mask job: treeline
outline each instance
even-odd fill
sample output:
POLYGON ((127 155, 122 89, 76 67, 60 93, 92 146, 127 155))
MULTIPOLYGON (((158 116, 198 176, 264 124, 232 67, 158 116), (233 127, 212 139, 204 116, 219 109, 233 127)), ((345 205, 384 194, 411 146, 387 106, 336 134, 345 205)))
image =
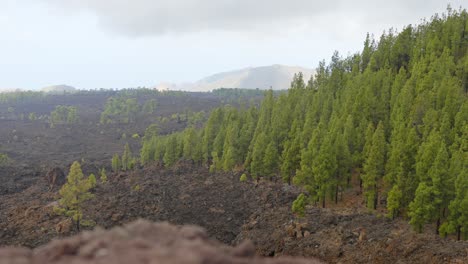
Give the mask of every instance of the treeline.
MULTIPOLYGON (((50 118, 50 122, 52 127, 57 124, 73 124, 77 122, 78 120, 77 108, 73 106, 67 106, 59 105, 55 107, 55 108, 51 113, 50 118)), ((36 118, 35 113, 31 113, 29 116, 29 120, 34 121, 36 118)))
POLYGON ((0 92, 0 103, 9 103, 28 102, 43 99, 46 95, 47 94, 43 92, 31 91, 16 91, 12 92, 0 92))
POLYGON ((299 197, 294 207, 299 213, 308 202, 326 207, 328 201, 337 202, 343 198, 343 192, 353 184, 353 176, 357 178, 363 192, 367 206, 371 209, 386 207, 389 217, 405 216, 417 231, 422 231, 426 223, 434 223, 442 236, 454 233, 468 239, 468 170, 467 166, 468 118, 467 94, 468 90, 468 15, 466 10, 455 11, 448 9, 447 14, 434 16, 431 20, 416 26, 408 26, 398 34, 392 30, 382 35, 377 42, 367 35, 362 52, 342 59, 336 51, 328 65, 321 61, 314 78, 305 83, 302 74, 296 75, 288 92, 275 97, 272 91, 267 92, 261 106, 239 109, 228 106, 214 110, 202 130, 189 128, 183 132, 162 136, 150 131, 144 137, 140 160, 144 164, 155 160, 171 167, 180 158, 210 165, 212 171, 246 171, 253 179, 281 177, 285 182, 305 187, 305 193, 299 197))
POLYGON ((0 103, 11 103, 30 102, 43 100, 49 97, 61 97, 65 96, 69 97, 90 96, 104 96, 109 97, 113 96, 132 97, 143 97, 152 96, 156 97, 173 96, 187 96, 191 93, 180 91, 160 91, 144 87, 140 87, 136 88, 116 89, 104 89, 104 88, 88 90, 78 90, 71 93, 67 92, 56 94, 58 93, 51 93, 40 91, 24 91, 20 90, 8 92, 0 92, 0 103))
POLYGON ((157 104, 156 100, 154 99, 147 100, 143 105, 139 105, 137 98, 115 97, 110 97, 107 101, 105 105, 104 110, 101 114, 100 120, 101 124, 120 123, 130 123, 135 121, 138 115, 151 114, 155 112, 157 104))
MULTIPOLYGON (((233 88, 221 88, 217 89, 214 89, 212 92, 214 95, 226 98, 227 99, 246 99, 254 97, 263 97, 264 93, 264 90, 258 89, 253 89, 233 88)), ((285 90, 276 90, 274 92, 276 96, 287 91, 285 90)))

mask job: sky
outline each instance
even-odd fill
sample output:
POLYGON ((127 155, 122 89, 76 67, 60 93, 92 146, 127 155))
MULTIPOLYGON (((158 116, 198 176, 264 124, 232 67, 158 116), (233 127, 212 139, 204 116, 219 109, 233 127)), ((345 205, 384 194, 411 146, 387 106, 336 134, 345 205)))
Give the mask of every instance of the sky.
POLYGON ((367 32, 377 37, 390 28, 400 29, 409 24, 418 24, 423 19, 445 11, 449 3, 455 9, 468 7, 465 0, 352 0, 164 0, 0 0, 0 89, 37 89, 51 85, 66 84, 81 89, 142 87, 151 87, 161 82, 193 82, 212 74, 248 67, 263 66, 277 64, 315 68, 320 60, 328 60, 336 49, 344 56, 360 51, 367 32))

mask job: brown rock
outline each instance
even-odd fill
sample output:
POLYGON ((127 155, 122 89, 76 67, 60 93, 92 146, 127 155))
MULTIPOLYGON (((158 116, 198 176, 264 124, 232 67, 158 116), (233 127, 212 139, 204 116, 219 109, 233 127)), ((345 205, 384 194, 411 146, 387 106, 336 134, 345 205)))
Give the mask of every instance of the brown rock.
POLYGON ((51 189, 55 187, 61 187, 66 181, 66 176, 62 169, 56 167, 52 169, 47 173, 46 178, 49 185, 50 190, 51 189))
POLYGON ((6 247, 8 248, 1 248, 0 251, 0 263, 19 264, 26 264, 30 263, 31 253, 32 252, 28 249, 18 248, 12 248, 6 247))
POLYGON ((72 231, 73 224, 71 220, 72 219, 65 219, 57 224, 55 228, 56 232, 60 234, 66 234, 72 231))
POLYGON ((313 259, 283 258, 261 258, 255 255, 255 250, 252 242, 245 242, 236 247, 229 247, 209 238, 206 232, 201 228, 193 226, 176 226, 165 223, 153 223, 141 220, 122 227, 118 227, 108 231, 98 230, 91 232, 84 232, 76 236, 62 240, 57 240, 34 250, 15 248, 0 249, 0 263, 28 264, 39 263, 62 264, 81 264, 132 263, 136 264, 143 263, 166 263, 171 264, 181 263, 185 264, 200 263, 213 264, 217 263, 236 264, 246 263, 261 264, 284 264, 321 263, 313 259))
POLYGON ((116 221, 122 220, 120 219, 124 216, 122 214, 118 213, 114 213, 113 215, 112 213, 111 220, 114 222, 118 222, 116 221))
POLYGON ((302 238, 303 237, 302 232, 296 232, 296 238, 302 238))
POLYGON ((358 241, 362 242, 363 241, 367 239, 366 229, 362 228, 359 233, 359 236, 358 241))
POLYGON ((289 237, 294 237, 296 236, 296 232, 295 229, 293 225, 289 225, 286 227, 286 231, 289 237))

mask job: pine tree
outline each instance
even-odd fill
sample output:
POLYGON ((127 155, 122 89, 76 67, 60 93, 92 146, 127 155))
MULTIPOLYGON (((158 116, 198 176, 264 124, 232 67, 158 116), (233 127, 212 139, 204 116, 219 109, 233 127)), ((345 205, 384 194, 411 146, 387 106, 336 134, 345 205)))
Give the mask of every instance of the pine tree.
POLYGON ((252 171, 252 176, 255 177, 263 172, 260 168, 261 163, 263 158, 261 157, 265 152, 268 142, 265 142, 270 135, 271 131, 271 117, 274 106, 274 99, 272 90, 265 91, 265 96, 262 102, 259 112, 258 121, 256 127, 249 149, 244 165, 246 168, 250 168, 252 171), (254 162, 254 155, 256 164, 252 165, 251 163, 254 162), (258 142, 260 140, 263 142, 258 142))
POLYGON ((223 118, 224 113, 222 108, 218 108, 213 111, 208 120, 205 126, 204 131, 202 143, 203 160, 204 162, 208 162, 212 157, 211 158, 211 154, 213 151, 213 144, 218 134, 220 125, 221 125, 223 118))
POLYGON ((133 159, 131 151, 128 142, 125 146, 124 151, 122 157, 122 168, 125 172, 126 171, 132 168, 133 159))
POLYGON ((252 151, 252 160, 250 168, 250 173, 251 171, 252 178, 256 179, 260 176, 265 175, 265 169, 264 158, 266 150, 268 146, 268 141, 267 137, 265 133, 261 133, 258 137, 252 151))
POLYGON ((169 137, 163 158, 164 164, 166 167, 170 167, 175 164, 175 163, 177 160, 177 139, 175 135, 173 135, 169 137))
POLYGON ((102 184, 108 183, 107 182, 108 178, 107 177, 106 171, 103 167, 100 172, 100 180, 102 184))
POLYGON ((288 136, 289 138, 284 145, 284 149, 282 155, 281 173, 283 181, 290 184, 292 179, 295 174, 297 169, 299 169, 301 156, 301 143, 302 141, 300 135, 300 126, 296 120, 293 122, 293 126, 288 136))
POLYGON ((239 154, 241 158, 240 161, 245 161, 244 162, 248 160, 247 157, 249 149, 256 127, 258 115, 257 108, 253 106, 249 108, 249 109, 245 114, 244 120, 242 123, 242 127, 240 132, 239 133, 239 154))
POLYGON ((313 169, 314 161, 318 156, 319 151, 321 146, 321 136, 320 125, 313 132, 310 140, 308 144, 306 149, 303 149, 300 162, 300 168, 297 172, 296 176, 294 177, 293 182, 296 185, 304 186, 309 193, 312 197, 317 197, 317 185, 315 181, 314 173, 313 169))
POLYGON ((275 142, 271 140, 267 147, 265 151, 265 154, 263 159, 264 169, 264 175, 268 177, 270 177, 277 173, 277 167, 279 156, 277 150, 277 148, 275 142))
POLYGON ((331 138, 328 134, 324 139, 323 143, 320 148, 318 155, 313 162, 312 171, 317 188, 316 195, 316 200, 322 203, 322 207, 325 208, 327 194, 331 193, 330 192, 331 182, 336 172, 337 167, 336 154, 334 151, 332 144, 331 138))
POLYGON ((372 43, 370 37, 368 32, 366 39, 364 43, 364 48, 362 53, 361 70, 362 71, 364 71, 367 67, 370 61, 373 51, 372 43))
POLYGON ((401 200, 403 195, 398 185, 394 185, 390 191, 389 191, 387 199, 387 208, 388 212, 387 216, 393 219, 397 216, 398 216, 399 209, 401 208, 401 200))
POLYGON ((156 137, 158 136, 154 136, 150 139, 144 139, 142 143, 142 147, 140 153, 140 161, 142 165, 145 165, 150 162, 154 160, 154 155, 158 138, 156 137))
POLYGON ((80 165, 78 162, 74 162, 71 167, 69 173, 67 177, 67 183, 63 185, 59 192, 60 195, 59 206, 53 209, 59 214, 64 215, 71 218, 76 224, 77 230, 80 230, 81 221, 83 218, 83 206, 84 202, 92 198, 94 196, 88 191, 92 188, 89 180, 85 178, 80 165))
POLYGON ((229 122, 227 129, 223 147, 223 159, 222 157, 223 169, 225 171, 230 171, 240 162, 239 144, 240 123, 237 117, 237 111, 232 114, 233 116, 229 122))
POLYGON ((90 187, 90 189, 94 189, 97 185, 97 182, 96 177, 93 173, 89 175, 88 179, 88 183, 90 187))
POLYGON ((415 199, 410 203, 409 208, 409 212, 408 214, 410 218, 410 223, 418 232, 422 232, 424 224, 430 220, 428 217, 431 215, 434 210, 434 207, 431 202, 432 200, 432 192, 433 194, 432 188, 428 186, 423 182, 421 182, 418 187, 415 194, 415 199))
POLYGON ((122 164, 120 158, 118 154, 115 154, 112 159, 112 170, 115 172, 117 172, 121 170, 122 166, 122 164))
POLYGON ((448 173, 448 161, 448 154, 444 143, 442 143, 440 147, 437 155, 431 168, 429 172, 430 181, 433 191, 433 199, 431 202, 434 208, 434 211, 431 216, 427 217, 437 221, 436 224, 436 234, 438 234, 441 221, 442 216, 443 218, 443 211, 448 206, 450 197, 451 187, 453 184, 448 173))
POLYGON ((362 176, 365 197, 366 197, 368 209, 369 208, 377 209, 378 193, 378 186, 380 178, 384 175, 385 153, 386 145, 383 124, 381 121, 378 126, 373 135, 372 140, 371 146, 369 147, 367 157, 364 164, 363 169, 364 172, 362 176))
POLYGON ((336 153, 336 157, 337 167, 335 175, 334 183, 335 187, 335 203, 338 203, 338 197, 339 191, 349 184, 351 180, 352 160, 352 156, 349 149, 348 144, 348 140, 345 135, 339 134, 339 132, 335 131, 333 136, 334 138, 334 142, 333 144, 335 148, 334 153, 336 153))
POLYGON ((212 159, 212 163, 210 167, 210 173, 213 173, 220 170, 222 167, 221 159, 219 157, 217 153, 218 152, 213 151, 211 155, 212 159))
POLYGON ((444 236, 448 234, 457 233, 457 239, 460 240, 463 234, 464 240, 468 239, 468 171, 466 168, 466 152, 463 151, 463 146, 453 154, 451 161, 449 173, 456 176, 455 186, 455 194, 449 205, 449 214, 446 222, 441 225, 440 230, 440 234, 444 236))
POLYGON ((189 160, 198 161, 195 158, 197 150, 198 140, 196 132, 194 128, 190 127, 184 131, 183 144, 183 155, 184 159, 189 160))
MULTIPOLYGON (((444 203, 444 192, 448 190, 443 184, 442 179, 447 177, 448 168, 446 168, 448 161, 448 155, 444 144, 429 141, 425 146, 426 148, 430 148, 436 144, 440 146, 435 158, 431 158, 432 162, 426 176, 422 179, 416 192, 414 201, 409 205, 409 215, 411 219, 410 223, 420 232, 423 230, 423 224, 427 223, 431 221, 437 220, 436 232, 438 232, 442 215, 442 211, 444 203)), ((429 139, 434 140, 438 138, 434 136, 429 139)), ((420 163, 419 169, 422 170, 422 163, 420 163)), ((429 155, 424 157, 429 158, 429 155)))

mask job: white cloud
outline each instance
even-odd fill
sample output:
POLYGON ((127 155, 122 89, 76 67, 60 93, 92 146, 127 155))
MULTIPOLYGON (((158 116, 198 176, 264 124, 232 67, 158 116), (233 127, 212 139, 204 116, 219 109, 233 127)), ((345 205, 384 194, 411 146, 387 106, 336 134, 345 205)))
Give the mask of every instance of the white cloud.
MULTIPOLYGON (((339 0, 202 0, 41 0, 50 2, 70 10, 87 10, 92 12, 98 17, 100 24, 106 28, 119 33, 131 36, 160 35, 166 33, 181 33, 206 31, 272 32, 307 24, 314 25, 322 16, 331 17, 344 14, 349 19, 358 19, 367 23, 396 23, 402 18, 424 16, 436 9, 444 8, 448 3, 440 0, 399 0, 395 1, 369 0, 357 0, 351 1, 339 0)), ((331 27, 337 21, 328 21, 331 27)), ((454 0, 455 7, 461 0, 454 0)))

